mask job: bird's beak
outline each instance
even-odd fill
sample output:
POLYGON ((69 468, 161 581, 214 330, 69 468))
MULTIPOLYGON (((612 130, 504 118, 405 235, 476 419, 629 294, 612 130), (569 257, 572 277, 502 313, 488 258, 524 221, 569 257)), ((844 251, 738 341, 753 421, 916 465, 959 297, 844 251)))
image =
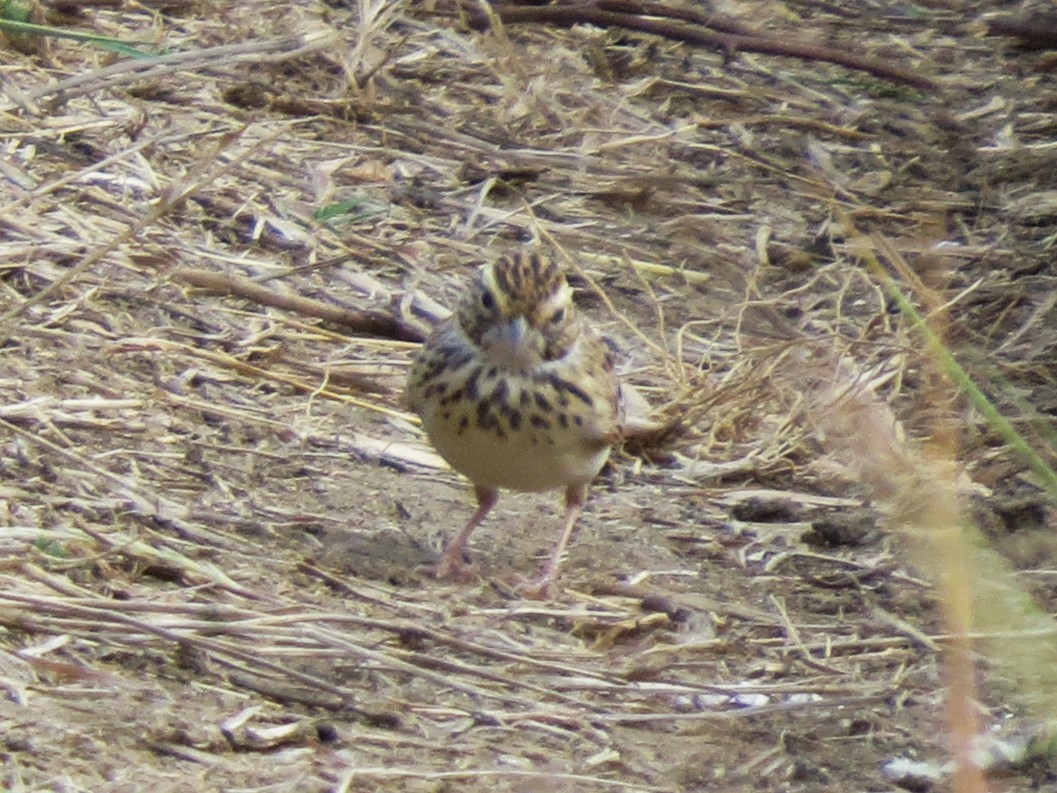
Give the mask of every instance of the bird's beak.
POLYGON ((497 362, 510 368, 527 368, 533 364, 532 352, 528 337, 530 330, 527 320, 523 316, 519 316, 514 319, 498 327, 491 346, 491 354, 497 362))
POLYGON ((504 325, 502 334, 505 342, 509 345, 511 349, 518 349, 523 345, 528 328, 526 319, 522 316, 519 316, 504 325))

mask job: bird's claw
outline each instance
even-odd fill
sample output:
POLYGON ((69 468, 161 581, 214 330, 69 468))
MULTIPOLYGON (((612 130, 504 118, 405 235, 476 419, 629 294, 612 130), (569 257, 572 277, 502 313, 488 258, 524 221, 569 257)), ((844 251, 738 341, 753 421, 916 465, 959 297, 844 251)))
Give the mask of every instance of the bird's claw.
POLYGON ((466 561, 461 554, 449 554, 445 552, 438 564, 433 567, 432 572, 434 578, 444 580, 453 580, 463 583, 470 583, 478 579, 476 566, 471 562, 466 561))
POLYGON ((553 598, 559 591, 554 574, 550 572, 545 572, 535 578, 527 580, 523 579, 516 582, 513 588, 516 594, 527 599, 538 600, 545 600, 553 598))

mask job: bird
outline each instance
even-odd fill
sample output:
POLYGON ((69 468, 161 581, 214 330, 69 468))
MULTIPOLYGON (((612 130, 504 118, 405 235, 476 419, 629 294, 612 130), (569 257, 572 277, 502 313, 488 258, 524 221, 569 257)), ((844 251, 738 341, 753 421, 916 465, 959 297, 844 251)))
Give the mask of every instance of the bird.
POLYGON ((525 492, 544 492, 564 489, 564 521, 553 551, 534 579, 521 582, 516 591, 528 597, 548 597, 555 590, 561 559, 587 497, 589 484, 603 468, 620 436, 622 413, 621 388, 610 343, 575 310, 572 288, 554 259, 538 251, 520 250, 481 266, 450 317, 437 325, 412 360, 406 389, 408 405, 419 415, 428 438, 440 456, 472 483, 478 508, 444 550, 433 572, 439 578, 473 578, 473 566, 466 561, 468 539, 497 503, 500 489, 525 492))

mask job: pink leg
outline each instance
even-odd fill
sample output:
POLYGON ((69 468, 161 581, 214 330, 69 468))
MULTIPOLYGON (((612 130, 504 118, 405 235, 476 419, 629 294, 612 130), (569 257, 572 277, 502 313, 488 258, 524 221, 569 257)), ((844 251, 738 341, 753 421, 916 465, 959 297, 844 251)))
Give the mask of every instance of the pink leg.
POLYGON ((554 592, 557 577, 563 555, 574 528, 577 519, 586 501, 587 489, 585 485, 569 487, 566 492, 565 503, 565 521, 562 531, 549 559, 535 579, 515 588, 517 592, 526 597, 540 599, 551 596, 554 592))
POLYGON ((472 567, 465 560, 466 547, 471 534, 483 521, 498 501, 498 490, 494 488, 475 487, 475 491, 478 507, 469 520, 452 541, 445 549, 439 562, 434 570, 435 578, 472 578, 472 567))

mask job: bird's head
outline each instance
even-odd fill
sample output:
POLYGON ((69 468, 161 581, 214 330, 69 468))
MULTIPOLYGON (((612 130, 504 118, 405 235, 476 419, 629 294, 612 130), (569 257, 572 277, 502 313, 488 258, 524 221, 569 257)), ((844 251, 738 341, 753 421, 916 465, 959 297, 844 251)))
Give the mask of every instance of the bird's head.
POLYGON ((505 368, 526 371, 545 361, 561 357, 576 340, 575 308, 572 301, 572 290, 558 266, 550 259, 537 253, 511 254, 482 267, 457 311, 458 321, 467 335, 492 364, 505 368))

